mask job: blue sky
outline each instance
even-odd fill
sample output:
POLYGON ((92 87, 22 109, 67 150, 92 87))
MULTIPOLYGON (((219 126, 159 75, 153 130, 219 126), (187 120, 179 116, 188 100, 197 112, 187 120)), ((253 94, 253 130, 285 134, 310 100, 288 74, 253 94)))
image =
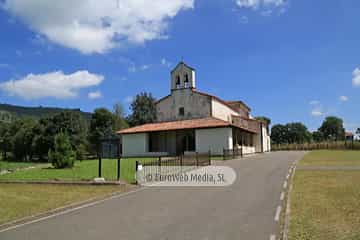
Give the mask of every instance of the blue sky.
POLYGON ((253 110, 253 115, 264 115, 270 117, 274 123, 303 122, 312 130, 317 129, 326 115, 335 115, 343 118, 347 129, 352 130, 360 126, 359 106, 360 102, 360 47, 360 31, 358 17, 360 2, 355 0, 314 1, 308 0, 230 0, 224 1, 206 0, 158 0, 150 1, 110 0, 102 2, 90 0, 48 2, 37 0, 1 0, 0 18, 1 41, 0 48, 0 102, 30 106, 53 106, 79 108, 87 112, 99 107, 111 108, 114 103, 121 102, 127 110, 131 97, 142 91, 149 91, 159 98, 169 93, 169 71, 182 59, 197 70, 197 88, 228 100, 244 100, 253 110))

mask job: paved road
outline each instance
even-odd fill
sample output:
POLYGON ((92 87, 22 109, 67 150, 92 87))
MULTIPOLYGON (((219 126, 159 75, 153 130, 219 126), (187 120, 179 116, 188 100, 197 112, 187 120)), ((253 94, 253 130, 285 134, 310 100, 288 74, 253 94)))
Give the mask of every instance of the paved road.
POLYGON ((238 175, 236 182, 231 187, 183 188, 149 188, 118 198, 109 200, 91 207, 85 208, 66 214, 4 232, 0 233, 0 240, 43 240, 50 239, 54 240, 73 239, 79 240, 118 239, 151 239, 155 240, 176 239, 195 239, 199 240, 216 239, 242 239, 260 240, 269 239, 270 235, 278 232, 278 225, 274 220, 276 209, 280 202, 279 198, 286 175, 290 166, 293 161, 302 157, 304 153, 300 152, 279 152, 253 156, 238 160, 227 161, 226 165, 233 167, 238 175))

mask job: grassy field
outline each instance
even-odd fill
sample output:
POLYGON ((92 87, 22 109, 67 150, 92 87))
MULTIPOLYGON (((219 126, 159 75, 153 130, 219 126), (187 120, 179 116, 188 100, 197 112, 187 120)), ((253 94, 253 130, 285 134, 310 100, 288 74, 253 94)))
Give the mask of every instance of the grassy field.
MULTIPOLYGON (((0 180, 24 180, 28 181, 51 180, 61 180, 72 181, 91 180, 98 176, 98 160, 88 160, 86 161, 77 161, 72 169, 55 169, 50 166, 27 170, 6 174, 0 176, 0 180)), ((130 159, 121 159, 120 172, 121 179, 125 180, 131 183, 135 181, 135 161, 143 162, 148 161, 153 161, 153 159, 138 159, 132 158, 130 159)), ((112 160, 104 159, 102 162, 102 177, 108 180, 116 180, 117 176, 117 160, 112 160)))
POLYGON ((34 166, 37 167, 41 166, 45 166, 48 164, 43 164, 27 162, 15 162, 1 161, 0 159, 0 170, 12 170, 21 168, 25 168, 34 166))
MULTIPOLYGON (((289 240, 317 240, 360 239, 360 171, 319 171, 297 170, 294 179, 293 185, 294 187, 291 193, 291 206, 290 229, 289 240)), ((358 166, 360 159, 360 152, 328 151, 317 151, 309 153, 301 162, 301 165, 326 166, 346 165, 347 166, 358 166)))
POLYGON ((327 150, 323 150, 319 151, 314 151, 308 154, 301 160, 299 165, 302 166, 360 166, 360 151, 347 151, 327 150))
POLYGON ((126 186, 75 186, 53 185, 43 185, 17 184, 0 184, 0 224, 25 217, 45 212, 59 207, 97 197, 103 197, 111 193, 124 191, 128 190, 126 186))

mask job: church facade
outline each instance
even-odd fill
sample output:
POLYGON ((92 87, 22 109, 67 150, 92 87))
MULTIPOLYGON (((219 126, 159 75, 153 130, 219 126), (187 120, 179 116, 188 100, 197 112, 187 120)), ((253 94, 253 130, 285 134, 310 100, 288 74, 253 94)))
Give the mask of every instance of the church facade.
POLYGON ((134 127, 118 131, 122 138, 122 152, 124 156, 169 155, 173 155, 190 154, 194 152, 202 153, 210 151, 214 155, 223 155, 223 149, 241 148, 244 154, 258 153, 270 151, 270 139, 268 131, 268 127, 266 123, 255 119, 250 115, 251 110, 246 104, 241 101, 226 101, 212 95, 198 91, 196 88, 196 81, 195 69, 182 62, 180 62, 171 73, 171 93, 156 102, 157 118, 157 122, 134 127))

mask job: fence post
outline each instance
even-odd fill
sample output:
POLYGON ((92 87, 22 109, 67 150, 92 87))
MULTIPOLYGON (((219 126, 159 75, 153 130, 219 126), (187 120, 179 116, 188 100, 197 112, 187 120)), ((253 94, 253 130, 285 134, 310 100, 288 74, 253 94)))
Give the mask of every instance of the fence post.
POLYGON ((197 151, 196 154, 196 166, 199 166, 198 153, 197 151))
POLYGON ((117 179, 119 182, 120 178, 120 162, 121 158, 119 155, 117 162, 117 179))
POLYGON ((211 165, 211 150, 209 150, 208 154, 209 152, 209 165, 211 165))
POLYGON ((240 152, 241 158, 243 158, 243 147, 241 147, 240 152))
POLYGON ((182 168, 183 164, 183 160, 182 155, 179 156, 180 160, 180 165, 182 168))
POLYGON ((158 161, 158 166, 161 166, 161 156, 159 156, 158 161))
POLYGON ((138 184, 137 179, 137 174, 139 163, 138 161, 135 161, 135 183, 138 184))
POLYGON ((102 176, 101 177, 102 174, 102 170, 101 172, 102 168, 102 159, 100 155, 99 155, 98 170, 98 177, 101 178, 102 176))
POLYGON ((225 157, 226 152, 225 154, 225 148, 223 148, 223 160, 226 160, 225 157))

